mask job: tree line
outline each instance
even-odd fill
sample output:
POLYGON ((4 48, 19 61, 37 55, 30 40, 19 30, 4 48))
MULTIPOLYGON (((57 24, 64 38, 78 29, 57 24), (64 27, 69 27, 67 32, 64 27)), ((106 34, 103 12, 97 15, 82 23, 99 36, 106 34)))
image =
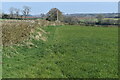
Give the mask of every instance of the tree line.
MULTIPOLYGON (((51 8, 53 9, 50 9, 48 13, 44 14, 41 14, 37 17, 39 18, 33 18, 36 19, 40 18, 43 19, 50 21, 58 21, 63 22, 70 25, 118 25, 118 21, 113 19, 107 19, 105 20, 104 16, 101 14, 99 14, 96 16, 89 19, 91 20, 87 19, 85 21, 81 21, 81 18, 76 16, 67 15, 62 13, 59 9, 55 8, 51 8), (97 19, 96 20, 96 21, 93 20, 97 19)), ((24 10, 22 10, 15 8, 11 7, 9 10, 9 15, 7 14, 2 14, 2 18, 5 19, 26 19, 26 17, 30 15, 31 9, 30 7, 26 6, 24 6, 23 9, 24 10), (22 14, 23 15, 20 15, 20 11, 22 14)))
POLYGON ((17 8, 11 7, 9 10, 9 14, 2 13, 2 18, 5 19, 17 19, 26 18, 29 14, 31 10, 32 9, 28 6, 23 6, 23 10, 21 10, 17 8), (21 11, 22 15, 20 15, 20 13, 21 11))

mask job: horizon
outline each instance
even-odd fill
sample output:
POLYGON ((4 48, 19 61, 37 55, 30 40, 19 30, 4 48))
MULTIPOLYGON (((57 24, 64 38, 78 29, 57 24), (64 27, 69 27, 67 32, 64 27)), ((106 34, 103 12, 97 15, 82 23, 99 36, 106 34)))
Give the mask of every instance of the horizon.
POLYGON ((18 8, 22 10, 23 6, 29 6, 31 9, 30 15, 40 15, 42 13, 46 14, 51 8, 57 8, 62 12, 64 13, 62 14, 97 14, 104 13, 102 14, 107 13, 118 13, 118 3, 116 2, 2 2, 2 11, 7 14, 9 14, 9 8, 12 7, 18 8))

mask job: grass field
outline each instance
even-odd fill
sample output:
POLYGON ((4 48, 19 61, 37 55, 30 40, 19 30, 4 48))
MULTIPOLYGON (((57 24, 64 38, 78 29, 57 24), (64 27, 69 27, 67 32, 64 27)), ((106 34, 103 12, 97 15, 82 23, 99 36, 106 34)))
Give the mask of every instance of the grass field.
POLYGON ((15 46, 17 45, 12 46, 4 47, 3 62, 3 78, 117 78, 118 70, 118 63, 117 65, 118 57, 118 29, 115 27, 92 27, 86 26, 88 27, 78 26, 72 26, 67 25, 63 26, 52 26, 44 27, 44 30, 51 34, 47 34, 47 41, 37 40, 31 40, 34 45, 30 47, 26 46, 27 45, 21 46, 15 46))

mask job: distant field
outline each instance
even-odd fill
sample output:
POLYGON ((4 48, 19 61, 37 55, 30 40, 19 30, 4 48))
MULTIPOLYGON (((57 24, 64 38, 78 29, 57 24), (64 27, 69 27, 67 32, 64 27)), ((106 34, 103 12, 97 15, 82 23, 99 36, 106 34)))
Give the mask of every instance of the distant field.
POLYGON ((46 37, 47 35, 47 41, 37 40, 31 40, 31 42, 35 45, 33 45, 29 47, 25 45, 23 46, 15 46, 17 45, 12 46, 4 47, 3 62, 3 77, 6 78, 117 78, 118 70, 118 42, 118 31, 117 27, 104 27, 76 26, 72 26, 67 25, 63 26, 50 26, 42 28, 49 34, 45 35, 46 37))
POLYGON ((118 20, 118 18, 104 18, 104 20, 118 20))
MULTIPOLYGON (((78 19, 82 22, 98 22, 97 18, 80 18, 78 19)), ((115 20, 115 21, 119 19, 117 18, 103 18, 103 20, 115 20)))

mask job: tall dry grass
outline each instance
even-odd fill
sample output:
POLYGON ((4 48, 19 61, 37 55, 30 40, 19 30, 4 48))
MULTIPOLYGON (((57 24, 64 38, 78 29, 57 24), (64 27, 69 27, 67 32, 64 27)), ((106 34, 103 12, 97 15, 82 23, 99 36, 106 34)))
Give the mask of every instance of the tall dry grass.
POLYGON ((3 45, 6 46, 14 44, 18 44, 17 43, 29 38, 30 32, 33 27, 34 29, 35 22, 34 24, 34 20, 33 22, 29 21, 14 21, 16 20, 12 21, 13 20, 9 21, 11 20, 7 21, 3 21, 2 24, 2 36, 3 34, 2 39, 3 45))
POLYGON ((63 23, 59 22, 51 22, 44 20, 5 20, 1 21, 2 23, 2 36, 3 34, 2 38, 2 42, 4 46, 8 46, 14 44, 16 44, 23 41, 27 39, 29 39, 31 31, 32 30, 33 30, 37 27, 42 27, 52 25, 54 26, 59 25, 63 25, 63 23))

